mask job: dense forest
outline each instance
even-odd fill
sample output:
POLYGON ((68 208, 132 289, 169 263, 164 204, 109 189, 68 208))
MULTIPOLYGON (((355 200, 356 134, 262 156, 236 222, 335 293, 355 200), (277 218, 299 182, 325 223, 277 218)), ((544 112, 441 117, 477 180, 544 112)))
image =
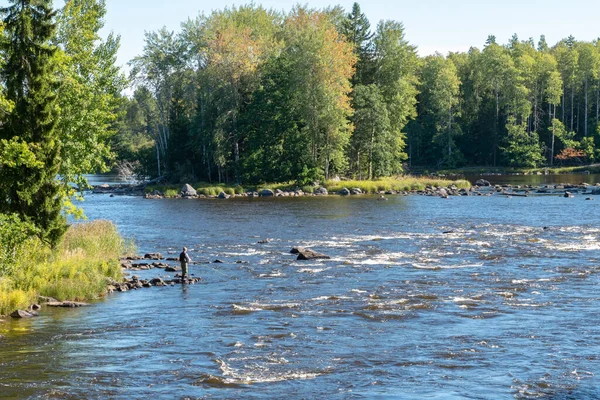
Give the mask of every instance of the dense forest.
POLYGON ((550 47, 543 35, 536 44, 533 39, 521 40, 515 35, 503 46, 491 35, 481 49, 473 47, 467 52, 419 57, 416 48, 406 40, 402 22, 381 21, 373 29, 357 3, 349 12, 337 7, 317 11, 299 5, 286 14, 253 5, 227 8, 183 22, 179 33, 161 30, 147 34, 143 53, 131 61, 133 94, 125 103, 114 146, 124 164, 147 176, 167 176, 173 181, 257 182, 262 181, 306 181, 340 175, 363 180, 402 173, 412 166, 449 168, 472 165, 530 167, 593 162, 597 157, 600 93, 600 42, 581 42, 569 37, 550 47))

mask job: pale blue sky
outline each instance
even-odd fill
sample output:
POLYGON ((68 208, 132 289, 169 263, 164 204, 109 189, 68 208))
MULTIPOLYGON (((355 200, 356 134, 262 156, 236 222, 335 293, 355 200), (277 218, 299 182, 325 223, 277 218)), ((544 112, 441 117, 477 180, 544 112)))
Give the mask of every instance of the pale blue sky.
MULTIPOLYGON (((372 0, 359 2, 363 11, 369 18, 373 27, 383 18, 404 22, 407 40, 418 47, 420 55, 426 55, 438 51, 445 55, 448 51, 466 51, 471 46, 482 47, 489 34, 494 34, 500 43, 505 43, 515 32, 522 40, 533 36, 536 42, 541 34, 545 34, 550 45, 571 34, 579 40, 592 40, 600 36, 600 0, 426 0, 372 0)), ((169 29, 177 31, 181 22, 202 12, 209 13, 214 9, 220 9, 226 6, 245 4, 249 1, 161 0, 107 0, 106 30, 111 30, 121 35, 122 44, 118 60, 119 66, 124 64, 142 51, 144 43, 144 31, 153 31, 165 26, 169 29)), ((350 11, 354 0, 311 0, 299 2, 317 8, 338 4, 350 11)), ((261 4, 265 7, 287 11, 299 1, 285 0, 254 0, 255 4, 261 4)), ((55 0, 55 6, 62 6, 64 0, 55 0)), ((6 0, 0 0, 0 4, 6 4, 6 0)))
MULTIPOLYGON (((371 0, 359 2, 363 11, 369 18, 373 27, 380 19, 393 19, 404 23, 407 39, 418 48, 421 56, 438 51, 445 54, 449 51, 466 51, 471 46, 481 47, 489 34, 495 34, 499 42, 504 43, 516 32, 522 40, 534 36, 536 43, 541 34, 545 34, 550 45, 571 34, 579 40, 592 40, 600 36, 600 0, 493 0, 371 0)), ((122 46, 118 61, 121 66, 141 52, 143 47, 144 31, 153 31, 165 26, 171 30, 178 30, 181 22, 202 12, 208 13, 212 10, 234 5, 246 4, 246 1, 222 2, 199 0, 107 0, 106 28, 122 35, 122 46)), ((338 3, 347 10, 351 9, 353 0, 313 0, 301 3, 316 8, 321 8, 338 3)), ((254 4, 261 4, 267 8, 289 10, 298 1, 278 0, 256 0, 254 4)))

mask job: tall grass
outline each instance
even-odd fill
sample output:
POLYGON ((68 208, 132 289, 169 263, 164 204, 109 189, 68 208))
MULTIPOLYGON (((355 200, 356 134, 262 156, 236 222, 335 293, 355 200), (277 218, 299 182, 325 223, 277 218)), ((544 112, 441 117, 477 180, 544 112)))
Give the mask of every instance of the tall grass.
POLYGON ((99 220, 87 223, 77 224, 70 227, 58 248, 52 251, 36 239, 29 239, 10 275, 0 278, 0 315, 9 313, 18 308, 25 308, 36 301, 38 296, 47 296, 62 300, 85 300, 104 295, 109 278, 120 280, 122 276, 119 260, 120 255, 133 251, 131 243, 125 243, 112 222, 99 220))
POLYGON ((424 190, 427 186, 436 187, 447 187, 454 185, 459 188, 470 188, 470 183, 465 180, 459 180, 455 181, 439 179, 433 179, 429 178, 404 176, 396 178, 383 178, 378 180, 368 181, 329 181, 325 182, 324 186, 330 192, 334 193, 339 191, 344 188, 352 189, 359 188, 362 192, 374 194, 383 191, 390 191, 388 190, 399 191, 424 190))

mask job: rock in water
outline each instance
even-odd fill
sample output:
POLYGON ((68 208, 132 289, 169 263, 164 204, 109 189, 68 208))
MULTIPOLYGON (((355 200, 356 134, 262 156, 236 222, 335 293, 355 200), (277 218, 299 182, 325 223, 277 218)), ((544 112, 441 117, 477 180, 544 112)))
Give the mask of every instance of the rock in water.
POLYGON ((187 184, 181 189, 181 195, 184 197, 193 197, 197 196, 197 192, 191 185, 187 184))
POLYGON ((345 188, 341 189, 338 193, 343 196, 347 196, 350 195, 350 190, 348 188, 345 188))
POLYGON ((269 189, 265 189, 260 192, 260 196, 265 197, 273 197, 275 193, 271 190, 269 189))
POLYGON ((9 315, 13 318, 17 319, 30 318, 38 315, 34 312, 30 312, 23 310, 17 310, 12 313, 9 315))
POLYGON ((62 302, 49 302, 45 304, 46 306, 51 307, 74 308, 83 307, 89 306, 89 304, 87 303, 68 301, 64 301, 62 302))
POLYGON ((330 259, 330 257, 324 254, 316 252, 310 249, 305 249, 299 248, 298 251, 298 255, 297 260, 302 260, 323 259, 330 259))
POLYGON ((148 253, 144 255, 144 259, 162 260, 163 259, 163 255, 160 253, 148 253))
POLYGON ((489 181, 482 179, 480 179, 476 182, 476 186, 491 186, 491 185, 489 181))

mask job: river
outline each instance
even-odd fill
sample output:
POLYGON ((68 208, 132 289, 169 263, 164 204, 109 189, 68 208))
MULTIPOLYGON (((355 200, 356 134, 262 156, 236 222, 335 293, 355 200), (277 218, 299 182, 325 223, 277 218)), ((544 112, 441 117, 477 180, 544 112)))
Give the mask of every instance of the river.
MULTIPOLYGON (((204 278, 202 284, 147 289, 110 295, 85 309, 45 310, 35 319, 10 321, 0 327, 6 337, 0 340, 0 398, 65 399, 154 399, 239 398, 262 399, 492 399, 511 398, 600 399, 600 197, 586 202, 585 196, 479 197, 456 197, 446 200, 434 197, 389 196, 389 201, 377 201, 374 196, 211 200, 147 200, 137 197, 88 195, 83 206, 88 218, 114 220, 123 235, 135 239, 141 253, 151 251, 174 255, 186 244, 193 259, 203 264, 191 266, 191 273, 204 278), (299 244, 330 255, 332 260, 298 261, 288 251, 299 244), (219 258, 224 264, 207 263, 219 258)), ((146 278, 166 274, 161 269, 134 273, 146 278)))

